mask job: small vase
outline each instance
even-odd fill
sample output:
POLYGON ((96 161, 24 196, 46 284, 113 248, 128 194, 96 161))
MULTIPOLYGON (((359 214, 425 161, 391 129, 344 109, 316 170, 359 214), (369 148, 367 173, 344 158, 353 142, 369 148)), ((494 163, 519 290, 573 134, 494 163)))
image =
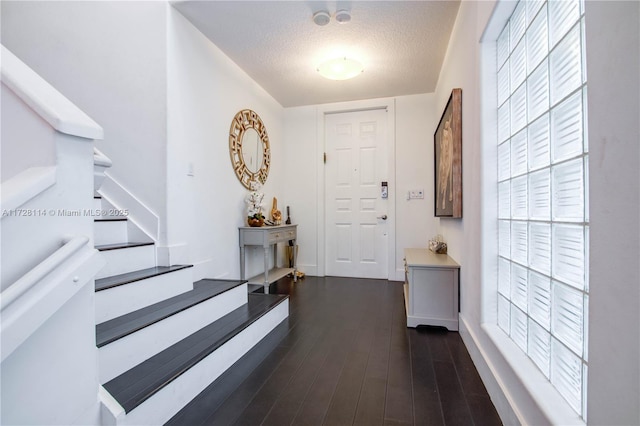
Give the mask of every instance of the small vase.
POLYGON ((252 217, 248 217, 247 221, 249 226, 252 227, 262 227, 264 224, 264 219, 257 219, 252 217))

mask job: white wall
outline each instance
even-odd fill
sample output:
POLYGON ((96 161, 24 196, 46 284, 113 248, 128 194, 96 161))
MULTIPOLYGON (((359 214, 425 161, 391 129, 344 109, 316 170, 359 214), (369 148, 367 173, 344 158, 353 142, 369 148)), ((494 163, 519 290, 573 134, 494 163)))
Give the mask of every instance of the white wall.
POLYGON ((54 166, 56 157, 54 135, 50 125, 22 101, 17 96, 14 92, 2 83, 0 95, 0 101, 2 105, 2 121, 6 124, 1 127, 0 145, 1 155, 1 182, 5 181, 30 167, 37 167, 54 166), (10 125, 13 123, 20 123, 20 125, 10 125), (30 155, 25 155, 26 151, 30 155))
POLYGON ((108 173, 121 183, 161 218, 165 217, 166 175, 166 6, 163 2, 112 1, 105 2, 36 2, 2 1, 1 28, 2 43, 104 128, 105 138, 96 146, 114 162, 108 173))
MULTIPOLYGON (((317 201, 318 194, 317 181, 319 175, 318 168, 321 161, 317 156, 317 108, 314 105, 284 109, 284 152, 286 168, 286 181, 284 189, 287 203, 290 207, 292 223, 298 223, 298 238, 297 243, 299 247, 297 262, 298 268, 308 274, 314 276, 318 275, 318 221, 320 217, 317 201)), ((286 204, 282 210, 286 219, 286 204)))
POLYGON ((479 86, 480 76, 477 43, 484 28, 482 23, 477 22, 478 16, 491 11, 492 2, 462 2, 453 31, 435 92, 436 114, 441 115, 451 94, 452 88, 462 88, 462 152, 463 196, 462 219, 440 218, 438 228, 448 244, 448 254, 464 266, 461 270, 461 304, 463 313, 473 311, 474 317, 479 317, 479 306, 474 306, 479 299, 479 295, 474 286, 479 282, 478 278, 480 245, 481 165, 480 123, 479 108, 479 86))
MULTIPOLYGON (((589 110, 590 172, 590 285, 588 415, 588 424, 639 424, 639 316, 640 307, 638 261, 640 255, 638 223, 639 219, 638 128, 638 82, 638 2, 596 2, 586 1, 586 26, 589 110), (612 190, 613 182, 621 183, 612 190)), ((491 209, 483 181, 494 172, 483 169, 481 135, 484 129, 480 120, 482 103, 480 40, 494 8, 495 2, 462 2, 436 91, 437 111, 443 110, 452 87, 461 87, 463 91, 463 220, 439 219, 439 228, 449 244, 449 252, 461 265, 461 333, 492 398, 505 424, 520 422, 531 424, 578 421, 557 398, 548 405, 539 405, 540 398, 547 398, 555 392, 542 380, 538 380, 528 371, 515 373, 511 365, 527 365, 526 369, 535 370, 525 357, 497 351, 496 341, 501 347, 511 345, 482 322, 491 315, 483 311, 484 291, 480 277, 491 275, 493 271, 482 265, 484 254, 483 245, 496 238, 483 223, 483 212, 491 209)))
POLYGON ((426 248, 429 239, 437 234, 437 223, 433 215, 434 209, 434 155, 433 134, 440 117, 437 111, 434 94, 424 94, 420 95, 396 97, 396 217, 396 280, 404 280, 404 248, 426 248), (411 190, 424 190, 424 199, 407 200, 407 193, 411 190))
POLYGON ((436 233, 435 222, 433 218, 433 129, 438 119, 435 115, 434 97, 431 93, 387 99, 376 99, 327 105, 320 105, 289 108, 285 109, 285 152, 287 180, 285 187, 286 198, 290 201, 292 216, 299 225, 299 240, 300 250, 298 262, 302 270, 311 275, 321 275, 324 269, 323 260, 323 238, 324 196, 322 192, 324 175, 322 157, 324 142, 322 138, 322 111, 329 109, 333 111, 359 109, 376 105, 391 104, 395 113, 395 132, 391 138, 395 146, 395 178, 390 183, 390 196, 395 196, 395 244, 390 249, 395 252, 394 268, 389 272, 390 279, 404 280, 403 249, 409 247, 426 247, 428 239, 436 233), (407 191, 421 189, 425 191, 425 198, 421 200, 406 200, 407 191))
POLYGON ((590 181, 590 242, 589 357, 588 423, 605 425, 640 424, 640 240, 640 174, 638 165, 640 158, 640 76, 640 4, 636 2, 587 1, 585 11, 589 141, 590 153, 589 165, 590 181))
MULTIPOLYGON (((177 11, 168 5, 168 164, 167 168, 169 249, 172 263, 187 261, 196 265, 195 277, 208 277, 239 278, 238 226, 246 226, 246 209, 244 198, 248 191, 238 180, 231 165, 229 150, 229 129, 235 114, 242 109, 252 109, 260 115, 269 135, 272 161, 268 179, 263 189, 267 216, 271 209, 273 196, 278 197, 278 207, 282 212, 287 202, 283 187, 286 168, 284 147, 283 108, 177 11), (189 164, 193 164, 194 176, 187 176, 189 164)), ((248 275, 262 271, 263 253, 260 249, 249 252, 248 275)))

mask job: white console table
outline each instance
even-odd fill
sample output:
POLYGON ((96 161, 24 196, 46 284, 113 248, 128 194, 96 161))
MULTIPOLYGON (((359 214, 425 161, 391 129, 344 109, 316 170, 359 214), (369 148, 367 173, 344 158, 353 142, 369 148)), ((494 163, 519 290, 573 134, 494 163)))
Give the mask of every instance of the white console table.
POLYGON ((292 241, 294 247, 296 246, 297 230, 297 225, 280 225, 278 226, 248 227, 239 227, 240 267, 241 279, 245 280, 245 247, 250 246, 258 246, 264 248, 264 273, 258 275, 247 280, 249 284, 260 284, 264 286, 265 294, 269 292, 269 284, 293 272, 294 282, 297 281, 296 268, 296 256, 294 252, 293 268, 284 267, 278 268, 278 255, 277 244, 292 241), (274 268, 269 269, 269 252, 272 246, 274 246, 274 268))
POLYGON ((407 327, 415 327, 419 325, 426 325, 443 326, 452 331, 458 331, 459 293, 459 272, 460 266, 446 254, 436 254, 427 249, 419 249, 411 248, 405 250, 405 278, 404 291, 407 320, 407 327))

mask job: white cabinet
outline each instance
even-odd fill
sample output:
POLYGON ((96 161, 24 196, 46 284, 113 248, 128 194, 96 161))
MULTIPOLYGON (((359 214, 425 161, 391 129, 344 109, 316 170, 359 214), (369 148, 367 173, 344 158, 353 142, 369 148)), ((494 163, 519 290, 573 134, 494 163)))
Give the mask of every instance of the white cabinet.
POLYGON ((414 327, 421 325, 443 326, 452 331, 458 331, 459 293, 459 265, 446 254, 436 254, 427 249, 419 249, 411 248, 405 250, 405 278, 404 291, 407 320, 407 327, 414 327))

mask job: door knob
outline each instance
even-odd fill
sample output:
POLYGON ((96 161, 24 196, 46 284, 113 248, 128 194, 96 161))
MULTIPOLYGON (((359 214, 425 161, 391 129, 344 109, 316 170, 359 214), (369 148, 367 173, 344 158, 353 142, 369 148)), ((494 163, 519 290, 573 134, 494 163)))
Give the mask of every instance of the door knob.
POLYGON ((387 220, 387 215, 385 214, 382 215, 377 217, 378 219, 387 220))

